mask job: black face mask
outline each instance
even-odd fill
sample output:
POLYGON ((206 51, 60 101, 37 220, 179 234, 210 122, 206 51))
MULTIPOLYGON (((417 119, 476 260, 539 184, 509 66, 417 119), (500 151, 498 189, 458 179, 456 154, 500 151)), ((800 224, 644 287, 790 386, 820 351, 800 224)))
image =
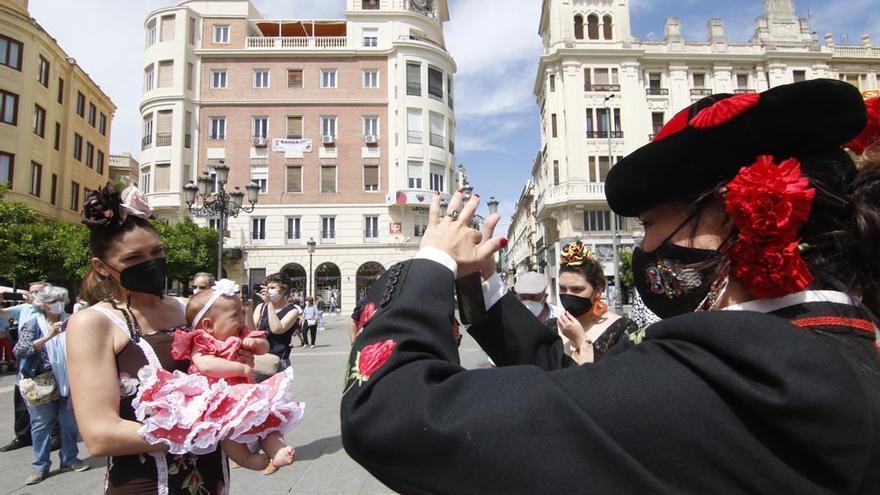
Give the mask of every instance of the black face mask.
POLYGON ((588 313, 593 308, 593 301, 590 299, 573 295, 565 294, 559 296, 564 309, 576 318, 588 313))
POLYGON ((166 258, 159 258, 151 259, 127 268, 120 272, 120 283, 122 287, 129 291, 150 294, 162 297, 164 296, 165 286, 167 271, 166 258))
POLYGON ((649 253, 635 247, 632 258, 632 267, 635 285, 646 306, 659 317, 664 319, 683 314, 696 311, 709 294, 717 269, 717 264, 712 262, 721 256, 718 251, 684 247, 673 244, 670 239, 683 227, 689 223, 691 216, 653 252, 649 253))

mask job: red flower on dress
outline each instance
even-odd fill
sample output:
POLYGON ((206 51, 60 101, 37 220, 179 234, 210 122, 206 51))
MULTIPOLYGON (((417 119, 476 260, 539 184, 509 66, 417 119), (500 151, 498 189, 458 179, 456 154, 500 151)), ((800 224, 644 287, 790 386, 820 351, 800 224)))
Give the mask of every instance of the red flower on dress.
POLYGON ((721 100, 709 107, 702 109, 690 122, 691 126, 698 129, 705 129, 717 127, 730 121, 752 108, 760 102, 760 95, 757 93, 746 93, 721 100))
POLYGON ((397 344, 394 340, 385 340, 385 341, 372 344, 365 347, 357 354, 354 365, 351 369, 349 379, 353 379, 360 385, 369 380, 373 374, 387 362, 397 344))
POLYGON ((812 282, 813 277, 801 256, 799 250, 798 229, 808 220, 815 195, 815 189, 810 187, 809 180, 801 175, 800 163, 793 158, 777 165, 770 156, 761 156, 752 166, 742 168, 737 176, 726 186, 727 192, 725 196, 726 210, 739 230, 738 239, 734 244, 729 255, 733 274, 748 287, 751 293, 759 298, 777 298, 803 290, 812 282))
POLYGON ((369 302, 371 303, 366 304, 361 313, 358 324, 358 336, 362 332, 366 324, 375 316, 376 312, 376 306, 373 302, 369 302))
POLYGON ((865 101, 868 115, 868 120, 866 128, 862 132, 862 133, 845 146, 857 154, 861 155, 869 148, 876 145, 880 145, 880 97, 874 97, 865 101))

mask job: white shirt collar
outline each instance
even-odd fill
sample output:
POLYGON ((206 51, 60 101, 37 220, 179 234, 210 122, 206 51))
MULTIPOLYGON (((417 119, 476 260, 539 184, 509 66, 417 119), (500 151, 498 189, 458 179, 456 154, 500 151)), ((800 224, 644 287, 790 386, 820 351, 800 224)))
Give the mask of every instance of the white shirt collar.
POLYGON ((764 299, 749 301, 744 303, 723 308, 723 310, 736 311, 751 311, 764 313, 768 313, 799 304, 809 303, 824 302, 856 306, 856 304, 850 296, 844 293, 836 291, 826 291, 813 290, 795 293, 776 299, 764 299))

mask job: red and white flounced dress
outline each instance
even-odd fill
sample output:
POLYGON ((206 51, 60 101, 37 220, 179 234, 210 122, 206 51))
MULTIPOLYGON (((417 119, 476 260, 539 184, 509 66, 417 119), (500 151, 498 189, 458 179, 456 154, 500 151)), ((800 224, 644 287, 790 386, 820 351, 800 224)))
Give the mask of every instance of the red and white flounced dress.
MULTIPOLYGON (((172 454, 190 453, 199 454, 213 452, 221 440, 228 438, 239 443, 248 443, 265 437, 272 432, 286 433, 303 418, 305 403, 293 401, 293 374, 291 367, 258 384, 245 377, 227 378, 214 378, 201 373, 195 365, 191 364, 187 374, 179 371, 171 372, 152 366, 143 367, 139 373, 141 387, 133 403, 138 420, 144 424, 138 432, 152 444, 163 443, 169 446, 172 454)), ((171 353, 176 360, 191 359, 192 354, 199 353, 237 361, 244 337, 265 337, 265 332, 249 332, 243 327, 241 335, 221 342, 202 330, 188 332, 176 331, 171 353)))

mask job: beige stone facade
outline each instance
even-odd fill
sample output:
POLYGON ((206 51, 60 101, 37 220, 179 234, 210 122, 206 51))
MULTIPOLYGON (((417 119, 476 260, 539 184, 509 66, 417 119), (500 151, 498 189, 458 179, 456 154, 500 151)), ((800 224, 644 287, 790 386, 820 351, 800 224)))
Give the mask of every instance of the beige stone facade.
POLYGON ((84 197, 87 191, 106 184, 109 174, 109 144, 112 120, 116 108, 112 101, 89 76, 28 13, 26 0, 0 0, 0 118, 0 182, 6 182, 9 188, 4 199, 23 202, 35 208, 41 217, 78 222, 84 197))
POLYGON ((140 168, 137 160, 132 157, 131 153, 125 152, 125 153, 110 155, 109 162, 109 181, 114 184, 119 183, 127 185, 138 185, 138 176, 140 168))

